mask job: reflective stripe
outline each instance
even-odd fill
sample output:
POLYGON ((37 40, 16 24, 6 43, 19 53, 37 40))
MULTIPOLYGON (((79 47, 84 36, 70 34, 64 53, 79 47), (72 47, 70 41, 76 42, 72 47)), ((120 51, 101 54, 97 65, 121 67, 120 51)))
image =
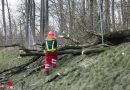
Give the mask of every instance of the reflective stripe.
POLYGON ((58 60, 52 59, 52 64, 56 64, 56 61, 58 60))
POLYGON ((51 65, 48 64, 46 64, 44 65, 49 67, 51 65))
POLYGON ((56 49, 54 46, 54 40, 52 40, 52 47, 50 49, 47 41, 46 39, 46 43, 45 41, 46 45, 47 52, 48 51, 55 51, 56 49))
POLYGON ((50 65, 49 64, 45 64, 45 68, 49 68, 50 65))
POLYGON ((52 61, 56 61, 56 59, 52 59, 52 61))
POLYGON ((56 62, 52 62, 52 64, 56 64, 56 62))
POLYGON ((50 67, 46 67, 44 68, 48 68, 50 67))

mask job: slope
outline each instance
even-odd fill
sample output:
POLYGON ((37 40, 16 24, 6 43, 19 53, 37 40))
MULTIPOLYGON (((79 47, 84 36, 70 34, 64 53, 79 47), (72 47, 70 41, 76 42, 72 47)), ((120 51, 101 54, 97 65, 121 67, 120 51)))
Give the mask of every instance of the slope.
MULTIPOLYGON (((58 63, 58 67, 55 69, 51 71, 51 75, 47 76, 44 76, 43 73, 43 69, 40 71, 38 71, 27 77, 22 80, 24 80, 24 84, 20 83, 23 81, 20 81, 24 76, 27 72, 23 72, 13 76, 10 78, 13 82, 15 84, 14 89, 17 90, 20 88, 25 88, 22 90, 130 90, 130 85, 129 87, 130 79, 130 47, 129 45, 130 43, 125 43, 118 46, 115 46, 108 50, 100 54, 86 55, 75 56, 71 55, 66 55, 60 56, 58 63), (58 71, 61 75, 56 79, 51 82, 45 84, 45 82, 56 74, 58 71)), ((9 62, 15 62, 13 61, 9 60, 11 61, 9 62)), ((1 57, 1 53, 0 55, 1 57)))

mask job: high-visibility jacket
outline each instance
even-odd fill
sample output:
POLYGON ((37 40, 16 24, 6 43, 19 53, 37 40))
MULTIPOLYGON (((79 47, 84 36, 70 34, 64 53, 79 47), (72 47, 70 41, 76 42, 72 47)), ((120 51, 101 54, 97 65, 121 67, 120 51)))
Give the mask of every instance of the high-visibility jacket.
POLYGON ((45 50, 47 51, 51 51, 49 52, 53 51, 56 51, 57 47, 57 40, 55 39, 46 39, 45 42, 45 50))

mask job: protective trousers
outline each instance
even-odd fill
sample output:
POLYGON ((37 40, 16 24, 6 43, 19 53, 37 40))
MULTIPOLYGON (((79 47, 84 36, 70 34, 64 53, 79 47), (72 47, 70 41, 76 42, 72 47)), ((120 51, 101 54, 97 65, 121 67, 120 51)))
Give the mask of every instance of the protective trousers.
POLYGON ((56 64, 58 57, 58 56, 57 52, 46 52, 45 55, 45 67, 44 71, 45 73, 49 73, 51 67, 52 68, 56 68, 56 64))

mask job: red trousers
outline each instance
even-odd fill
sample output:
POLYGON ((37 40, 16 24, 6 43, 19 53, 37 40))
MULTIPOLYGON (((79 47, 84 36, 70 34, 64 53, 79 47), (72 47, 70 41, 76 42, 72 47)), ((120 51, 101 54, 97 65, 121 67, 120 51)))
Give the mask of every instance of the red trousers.
POLYGON ((6 89, 5 85, 0 85, 0 90, 6 90, 6 89))
POLYGON ((46 52, 45 55, 45 67, 44 72, 49 73, 50 68, 56 68, 56 64, 58 57, 58 56, 57 52, 46 52))

